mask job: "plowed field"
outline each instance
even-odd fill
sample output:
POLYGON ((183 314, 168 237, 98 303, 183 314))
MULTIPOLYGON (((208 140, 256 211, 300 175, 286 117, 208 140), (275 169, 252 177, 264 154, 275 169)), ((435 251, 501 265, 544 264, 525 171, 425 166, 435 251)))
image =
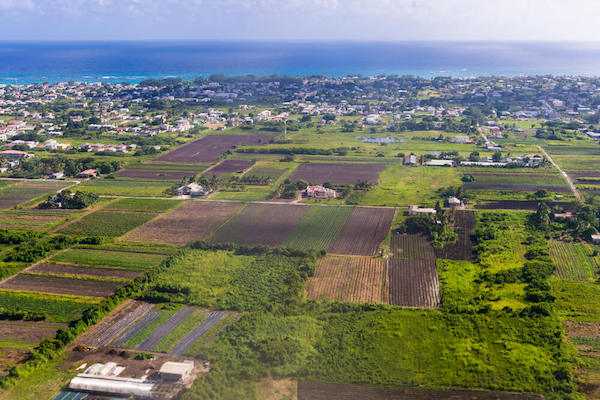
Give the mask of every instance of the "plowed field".
POLYGON ((347 254, 371 256, 375 254, 379 246, 385 238, 390 229, 394 213, 394 209, 376 208, 356 208, 349 217, 337 238, 333 242, 328 250, 329 253, 338 254, 347 254))

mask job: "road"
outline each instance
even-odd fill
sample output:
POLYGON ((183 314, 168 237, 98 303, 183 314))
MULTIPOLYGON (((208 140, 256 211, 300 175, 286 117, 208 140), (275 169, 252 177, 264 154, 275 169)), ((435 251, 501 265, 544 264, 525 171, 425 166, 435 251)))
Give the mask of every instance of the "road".
POLYGON ((560 171, 576 198, 580 203, 585 203, 585 200, 578 190, 573 182, 569 176, 552 158, 542 147, 538 145, 539 150, 544 153, 545 157, 549 160, 556 169, 560 171))

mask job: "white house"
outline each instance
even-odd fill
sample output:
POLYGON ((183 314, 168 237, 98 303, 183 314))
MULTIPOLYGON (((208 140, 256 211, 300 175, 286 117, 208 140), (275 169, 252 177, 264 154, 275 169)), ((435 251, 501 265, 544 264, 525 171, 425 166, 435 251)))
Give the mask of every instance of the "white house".
POLYGON ((408 213, 410 216, 423 215, 431 215, 436 214, 436 210, 433 208, 420 208, 419 206, 415 205, 410 205, 408 209, 408 213))

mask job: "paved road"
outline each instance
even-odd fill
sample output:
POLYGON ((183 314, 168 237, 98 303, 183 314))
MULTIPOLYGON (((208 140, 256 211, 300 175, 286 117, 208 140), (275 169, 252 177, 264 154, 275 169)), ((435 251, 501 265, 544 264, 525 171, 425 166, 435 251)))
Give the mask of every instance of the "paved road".
POLYGON ((552 158, 542 147, 538 145, 539 150, 544 153, 546 157, 552 164, 562 174, 570 188, 573 193, 579 202, 583 203, 586 201, 578 190, 569 176, 552 158))

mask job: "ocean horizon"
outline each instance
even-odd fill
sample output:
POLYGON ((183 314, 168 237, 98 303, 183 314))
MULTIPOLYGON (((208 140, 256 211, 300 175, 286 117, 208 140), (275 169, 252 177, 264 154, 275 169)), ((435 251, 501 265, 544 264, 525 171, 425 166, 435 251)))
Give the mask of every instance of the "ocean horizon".
POLYGON ((380 75, 410 75, 428 78, 440 76, 456 77, 542 75, 600 76, 600 42, 444 42, 440 41, 414 42, 368 42, 328 41, 324 42, 222 41, 58 41, 22 42, 0 42, 0 84, 54 83, 68 81, 134 83, 147 79, 174 77, 190 80, 215 74, 234 76, 246 75, 263 76, 274 74, 296 76, 324 75, 330 77, 353 75, 373 76, 380 75))

